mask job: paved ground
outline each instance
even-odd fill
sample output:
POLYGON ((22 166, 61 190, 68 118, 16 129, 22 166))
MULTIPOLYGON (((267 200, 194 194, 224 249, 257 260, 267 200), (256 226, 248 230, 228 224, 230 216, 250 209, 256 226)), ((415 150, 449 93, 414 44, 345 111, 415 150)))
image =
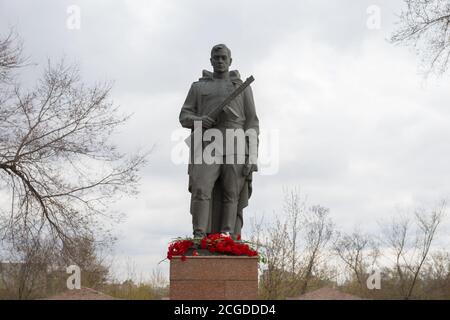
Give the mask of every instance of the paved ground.
POLYGON ((67 290, 64 292, 60 294, 50 297, 44 300, 115 300, 115 298, 108 295, 102 293, 93 289, 89 288, 82 287, 81 289, 77 290, 67 290))

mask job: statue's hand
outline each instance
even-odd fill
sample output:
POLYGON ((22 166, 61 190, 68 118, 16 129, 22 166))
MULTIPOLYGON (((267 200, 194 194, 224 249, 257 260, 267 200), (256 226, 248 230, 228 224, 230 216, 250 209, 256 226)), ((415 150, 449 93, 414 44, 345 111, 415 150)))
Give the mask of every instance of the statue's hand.
POLYGON ((215 120, 210 117, 206 115, 204 115, 200 117, 199 120, 202 121, 202 127, 206 129, 208 129, 212 127, 215 123, 215 120))
POLYGON ((193 127, 195 124, 195 122, 200 121, 202 122, 202 127, 206 129, 208 129, 212 127, 215 123, 216 121, 212 118, 206 115, 202 115, 204 116, 193 116, 191 117, 192 125, 193 127))

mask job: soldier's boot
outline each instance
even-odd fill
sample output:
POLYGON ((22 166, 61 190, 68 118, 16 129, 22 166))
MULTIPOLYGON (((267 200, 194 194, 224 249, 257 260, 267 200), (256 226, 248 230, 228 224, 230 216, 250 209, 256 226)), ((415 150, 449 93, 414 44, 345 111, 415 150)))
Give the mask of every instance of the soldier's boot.
POLYGON ((228 201, 223 203, 222 217, 221 222, 221 233, 227 233, 234 234, 236 225, 237 214, 238 202, 236 201, 228 202, 228 201))
POLYGON ((205 237, 209 221, 209 211, 210 211, 209 207, 210 201, 208 200, 193 200, 191 205, 191 209, 193 228, 194 237, 205 237))

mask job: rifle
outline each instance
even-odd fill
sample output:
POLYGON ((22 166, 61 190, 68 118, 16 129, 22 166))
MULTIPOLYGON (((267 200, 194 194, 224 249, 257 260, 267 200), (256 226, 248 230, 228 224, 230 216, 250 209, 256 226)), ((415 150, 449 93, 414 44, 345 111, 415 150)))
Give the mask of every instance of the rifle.
MULTIPOLYGON (((234 119, 235 119, 239 116, 236 111, 232 109, 229 105, 236 97, 240 94, 254 81, 254 77, 250 76, 237 88, 222 102, 217 106, 210 111, 207 115, 208 116, 217 121, 217 118, 222 111, 226 112, 229 115, 234 119)), ((200 127, 195 130, 185 139, 185 143, 191 148, 191 140, 194 139, 194 154, 197 154, 198 148, 202 146, 203 136, 203 129, 200 127), (198 136, 198 130, 202 130, 201 139, 195 139, 194 137, 198 136), (201 140, 197 142, 196 140, 201 140)))

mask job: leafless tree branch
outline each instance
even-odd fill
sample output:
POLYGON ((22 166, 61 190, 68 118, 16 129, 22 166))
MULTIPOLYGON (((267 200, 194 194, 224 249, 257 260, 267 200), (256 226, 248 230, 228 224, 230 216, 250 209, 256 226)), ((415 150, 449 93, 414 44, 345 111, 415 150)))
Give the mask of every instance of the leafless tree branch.
POLYGON ((448 69, 448 65, 450 54, 450 0, 404 0, 406 7, 400 15, 397 30, 391 35, 391 42, 398 44, 402 44, 414 46, 421 60, 421 66, 426 76, 431 73, 442 74, 448 69))
MULTIPOLYGON (((14 240, 13 226, 18 224, 25 228, 31 228, 38 222, 45 222, 43 228, 65 243, 84 235, 90 235, 100 220, 106 217, 113 218, 108 212, 108 204, 120 194, 134 194, 139 180, 138 170, 144 165, 147 153, 137 153, 133 155, 121 154, 111 140, 111 135, 117 127, 127 120, 128 116, 120 115, 118 108, 109 100, 111 85, 107 83, 88 86, 81 82, 78 69, 73 65, 67 65, 63 60, 56 64, 49 62, 41 78, 33 89, 25 90, 17 83, 0 81, 0 182, 6 186, 11 200, 11 209, 9 213, 0 211, 0 216, 7 217, 0 226, 1 238, 8 236, 14 240)), ((21 66, 21 48, 14 36, 10 35, 0 41, 0 80, 8 78, 12 69, 21 66)))

